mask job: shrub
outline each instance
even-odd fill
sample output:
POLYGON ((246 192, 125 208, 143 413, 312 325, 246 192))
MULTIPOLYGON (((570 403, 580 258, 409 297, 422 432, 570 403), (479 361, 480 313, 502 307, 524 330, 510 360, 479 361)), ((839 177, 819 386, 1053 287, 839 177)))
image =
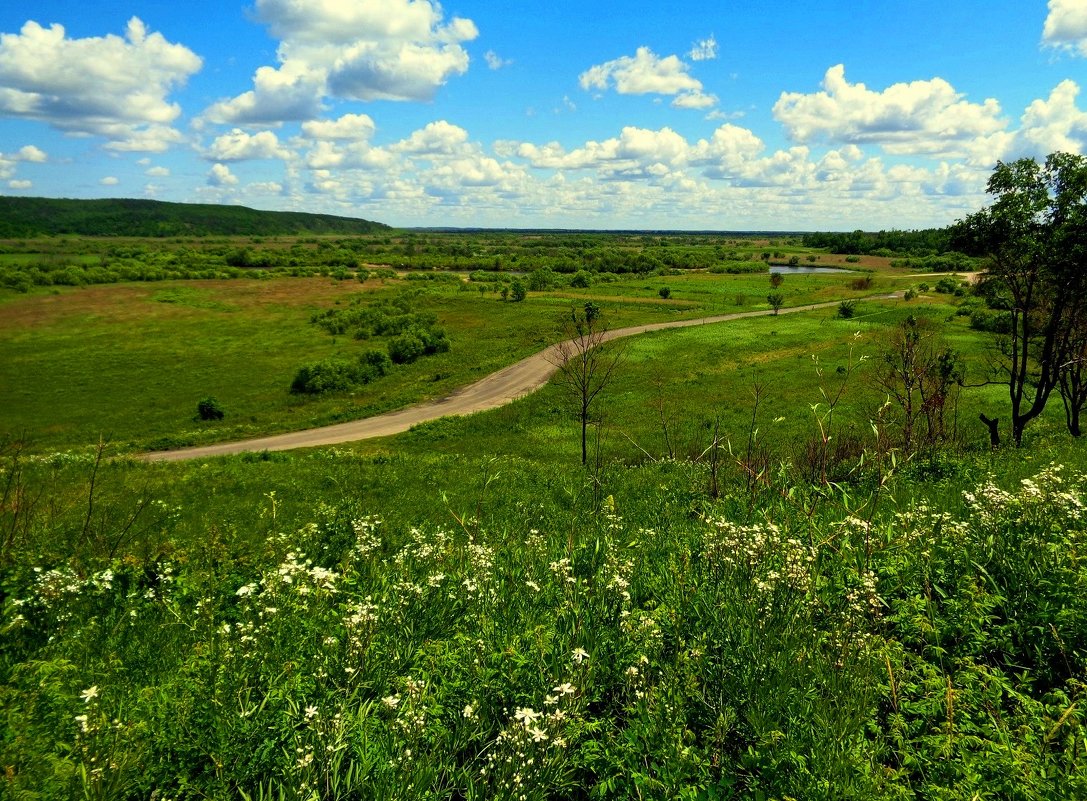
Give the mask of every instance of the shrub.
POLYGON ((291 392, 297 394, 321 394, 329 392, 344 391, 351 389, 354 385, 355 364, 347 360, 330 358, 322 361, 305 365, 299 369, 291 385, 291 392))
POLYGON ((527 295, 527 291, 524 283, 519 279, 515 279, 512 284, 510 297, 511 301, 516 302, 524 301, 527 295))
POLYGON ((590 273, 584 270, 581 270, 575 273, 570 282, 570 286, 574 288, 587 288, 591 286, 592 281, 592 277, 590 273))
POLYGON ((208 396, 199 401, 197 405, 197 419, 205 421, 220 420, 224 418, 225 412, 216 398, 212 396, 208 396))
POLYGON ((658 295, 663 299, 669 299, 671 295, 671 291, 669 287, 661 287, 658 291, 658 295))
POLYGON ((856 313, 856 300, 844 300, 839 305, 837 311, 837 317, 841 319, 849 319, 854 317, 856 313))
POLYGON ((871 288, 873 281, 871 274, 851 280, 850 285, 851 289, 858 290, 863 290, 871 288))
POLYGON ((423 342, 414 331, 395 336, 388 344, 388 355, 395 364, 409 364, 417 360, 425 351, 425 346, 423 342))

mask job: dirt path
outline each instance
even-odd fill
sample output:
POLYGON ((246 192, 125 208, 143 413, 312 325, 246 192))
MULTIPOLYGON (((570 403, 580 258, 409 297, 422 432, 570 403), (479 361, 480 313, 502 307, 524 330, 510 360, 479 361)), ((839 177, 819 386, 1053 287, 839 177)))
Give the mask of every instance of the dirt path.
MULTIPOLYGON (((241 441, 142 454, 136 457, 148 461, 173 461, 257 451, 275 451, 329 445, 387 436, 403 432, 417 424, 448 416, 466 415, 500 407, 541 388, 556 371, 557 352, 560 346, 556 344, 458 390, 443 398, 361 420, 241 441)), ((771 315, 771 311, 762 310, 635 326, 607 331, 604 336, 605 341, 661 330, 696 326, 771 315)), ((837 306, 840 300, 780 309, 781 315, 837 306)), ((884 299, 898 297, 901 293, 877 296, 884 299)))

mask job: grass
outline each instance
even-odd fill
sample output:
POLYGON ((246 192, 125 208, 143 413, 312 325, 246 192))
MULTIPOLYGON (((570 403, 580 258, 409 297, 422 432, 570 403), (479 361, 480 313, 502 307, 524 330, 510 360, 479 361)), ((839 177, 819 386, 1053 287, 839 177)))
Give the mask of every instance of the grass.
MULTIPOLYGON (((22 385, 3 415, 35 436, 33 447, 0 442, 0 693, 8 724, 0 744, 0 795, 13 798, 480 799, 1055 798, 1087 795, 1087 614, 1083 514, 1087 498, 1087 450, 1063 434, 1058 408, 1031 425, 1024 449, 990 452, 975 413, 1006 404, 997 385, 965 390, 959 403, 960 445, 907 456, 878 446, 870 426, 882 401, 872 377, 889 332, 909 314, 934 319, 976 376, 984 374, 987 341, 952 314, 954 298, 932 295, 909 302, 860 300, 854 319, 838 319, 835 309, 655 333, 627 340, 622 374, 605 392, 595 458, 580 468, 577 424, 557 384, 493 412, 425 424, 397 437, 342 447, 165 464, 127 461, 115 445, 97 456, 85 446, 112 420, 126 443, 158 436, 212 438, 400 404, 464 382, 552 341, 556 316, 590 297, 603 305, 612 325, 757 307, 766 278, 696 274, 636 278, 506 303, 472 289, 426 291, 417 303, 437 313, 454 343, 449 355, 422 360, 371 393, 302 403, 285 392, 297 363, 362 347, 308 325, 308 315, 364 291, 399 292, 403 281, 369 285, 313 279, 123 285, 26 295, 0 305, 0 381, 22 385), (822 423, 832 442, 852 441, 823 483, 802 458, 822 423), (235 420, 201 429, 189 420, 203 395, 216 394, 235 420), (705 448, 718 420, 727 442, 714 475, 705 448), (765 390, 753 416, 755 383, 765 390)), ((839 277, 787 278, 796 302, 854 294, 839 277)))
MULTIPOLYGON (((312 278, 250 282, 228 281, 168 282, 57 290, 6 301, 0 323, 0 381, 11 388, 4 413, 4 429, 25 434, 41 449, 88 445, 104 438, 139 449, 158 443, 184 444, 245 437, 278 431, 299 429, 372 414, 440 396, 538 350, 559 338, 559 322, 573 304, 593 300, 602 304, 611 326, 767 308, 765 277, 694 274, 648 280, 640 277, 573 292, 533 293, 523 304, 501 303, 494 294, 443 286, 424 287, 417 306, 435 313, 451 337, 451 351, 396 370, 390 376, 353 394, 315 399, 293 397, 286 391, 301 364, 357 351, 360 346, 349 339, 329 337, 307 322, 311 314, 363 292, 394 293, 419 282, 381 281, 362 288, 355 282, 312 278), (195 403, 210 394, 228 411, 220 423, 194 423, 195 403), (677 299, 661 300, 656 291, 667 282, 677 299)), ((790 305, 864 293, 845 288, 841 277, 793 276, 783 285, 790 305)))

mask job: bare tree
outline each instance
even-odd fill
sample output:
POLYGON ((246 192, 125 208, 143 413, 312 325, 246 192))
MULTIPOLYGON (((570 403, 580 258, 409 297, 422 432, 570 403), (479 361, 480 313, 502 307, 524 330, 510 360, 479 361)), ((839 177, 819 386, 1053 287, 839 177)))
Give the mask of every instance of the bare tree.
POLYGON ((613 381, 624 350, 607 336, 607 330, 600 318, 601 308, 591 301, 586 303, 581 311, 574 308, 563 326, 565 337, 552 351, 552 362, 558 369, 557 380, 566 390, 578 414, 581 430, 581 459, 583 465, 587 464, 587 431, 594 405, 601 393, 613 381))

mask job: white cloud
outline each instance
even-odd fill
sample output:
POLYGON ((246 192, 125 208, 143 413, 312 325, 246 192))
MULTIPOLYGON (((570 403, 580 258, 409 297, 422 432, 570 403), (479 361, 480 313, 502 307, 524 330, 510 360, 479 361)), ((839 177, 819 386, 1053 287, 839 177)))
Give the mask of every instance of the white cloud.
POLYGON ((238 185, 238 178, 232 174, 228 166, 220 163, 217 163, 212 166, 207 175, 207 185, 214 187, 226 187, 238 185))
POLYGON ((1087 4, 1082 0, 1049 0, 1048 7, 1049 12, 1045 21, 1043 31, 1043 42, 1049 46, 1071 51, 1087 58, 1087 4))
POLYGON ((0 34, 0 116, 19 117, 43 121, 67 133, 105 137, 114 150, 162 150, 181 136, 169 126, 181 114, 179 105, 167 101, 168 94, 200 69, 203 61, 185 46, 168 42, 160 33, 149 33, 142 21, 134 17, 128 23, 124 38, 114 35, 69 40, 63 26, 55 24, 47 28, 29 20, 18 34, 0 34))
POLYGON ((373 121, 367 114, 346 114, 335 120, 313 120, 305 122, 301 126, 304 134, 311 139, 322 140, 338 140, 347 141, 368 140, 374 132, 376 127, 373 121))
POLYGON ((887 153, 906 155, 921 154, 940 157, 961 157, 974 152, 985 137, 999 134, 1005 127, 998 102, 991 98, 980 104, 967 102, 942 78, 895 84, 880 92, 870 90, 862 83, 850 84, 845 78, 843 64, 828 68, 823 83, 823 91, 812 94, 782 93, 773 110, 775 118, 784 125, 790 137, 801 144, 816 141, 880 145, 887 153))
POLYGON ((114 176, 107 176, 99 179, 99 184, 103 186, 117 186, 120 182, 118 178, 114 176))
POLYGON ((294 154, 280 143, 276 134, 270 131, 261 131, 252 135, 236 128, 230 132, 217 137, 205 153, 205 159, 222 162, 261 159, 290 159, 294 154))
POLYGON ((151 177, 165 177, 170 175, 170 169, 162 166, 156 166, 148 169, 145 174, 151 177))
POLYGON ((452 154, 468 141, 468 133, 465 129, 442 120, 427 124, 423 129, 415 131, 407 138, 392 146, 393 150, 414 155, 452 154))
POLYGON ((687 92, 677 96, 671 103, 672 107, 681 108, 700 109, 712 107, 717 104, 718 100, 717 96, 712 94, 705 94, 701 92, 687 92))
POLYGON ((461 43, 479 36, 473 21, 455 17, 446 24, 440 6, 427 0, 256 0, 256 15, 280 41, 277 51, 278 67, 264 66, 255 71, 253 90, 212 105, 203 116, 213 123, 240 124, 309 119, 317 116, 325 96, 356 100, 429 100, 450 77, 467 72, 469 58, 461 43))
POLYGON ((660 58, 647 47, 639 47, 634 57, 626 56, 591 67, 579 76, 580 85, 584 90, 596 89, 605 90, 612 86, 619 94, 653 94, 674 95, 682 92, 701 93, 703 87, 702 83, 688 74, 688 65, 674 55, 660 58))
POLYGON ((47 161, 47 154, 39 148, 33 145, 26 145, 19 150, 14 156, 16 160, 24 162, 43 163, 47 161))
POLYGON ((1076 100, 1081 89, 1073 80, 1064 80, 1054 88, 1046 100, 1034 100, 1027 108, 1021 118, 1021 127, 1010 147, 1013 152, 1006 154, 1013 157, 1030 156, 1041 158, 1054 151, 1081 153, 1087 151, 1087 113, 1077 107, 1076 100))
POLYGON ((513 63, 511 60, 503 59, 493 50, 489 50, 484 54, 484 58, 488 66, 491 70, 498 70, 513 63))
POLYGON ((717 58, 718 45, 714 35, 711 34, 708 38, 699 41, 694 44, 688 55, 692 60, 696 61, 711 60, 717 58))
POLYGON ((30 189, 34 186, 31 180, 11 180, 7 183, 9 188, 15 190, 25 190, 30 189))

